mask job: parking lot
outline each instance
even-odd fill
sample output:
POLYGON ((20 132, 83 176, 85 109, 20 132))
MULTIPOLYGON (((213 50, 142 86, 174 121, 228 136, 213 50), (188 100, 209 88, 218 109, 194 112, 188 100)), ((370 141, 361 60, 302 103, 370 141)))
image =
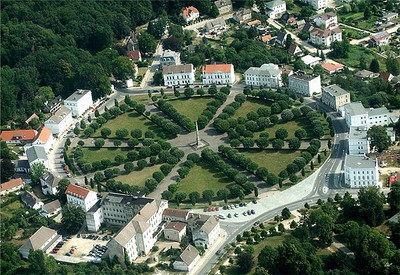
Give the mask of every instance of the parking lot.
POLYGON ((237 218, 241 216, 246 216, 255 215, 256 213, 255 208, 254 210, 252 206, 256 205, 258 201, 254 200, 253 201, 248 203, 244 202, 243 202, 236 204, 226 205, 222 207, 209 207, 204 209, 204 212, 211 212, 215 211, 218 218, 223 219, 237 218), (229 211, 229 210, 233 210, 234 211, 229 211))
MULTIPOLYGON (((91 251, 95 248, 103 247, 108 243, 108 238, 103 240, 103 236, 98 237, 96 236, 97 240, 92 237, 91 239, 85 237, 84 239, 82 235, 78 238, 77 236, 73 236, 69 239, 64 238, 62 242, 58 245, 59 250, 55 249, 50 253, 58 255, 63 255, 80 258, 83 257, 88 256, 91 251)), ((99 249, 96 249, 96 253, 93 254, 93 257, 96 257, 96 254, 101 257, 104 253, 106 249, 102 248, 101 250, 105 250, 101 254, 99 249)))

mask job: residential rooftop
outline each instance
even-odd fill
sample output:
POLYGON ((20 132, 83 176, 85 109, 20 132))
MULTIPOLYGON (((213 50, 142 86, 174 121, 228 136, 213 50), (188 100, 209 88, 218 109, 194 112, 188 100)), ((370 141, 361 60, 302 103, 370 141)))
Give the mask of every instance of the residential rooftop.
POLYGON ((303 80, 310 81, 320 76, 318 75, 309 75, 304 72, 300 71, 296 71, 298 72, 295 72, 291 75, 289 77, 298 79, 303 80))
POLYGON ((193 65, 191 64, 183 64, 179 65, 171 65, 163 67, 163 74, 170 74, 185 73, 189 73, 193 72, 193 65))
POLYGON ((345 166, 349 167, 353 169, 363 169, 361 168, 370 169, 375 168, 377 164, 376 161, 376 160, 363 156, 351 155, 346 155, 345 160, 345 166))
POLYGON ((79 100, 87 94, 92 92, 89 90, 77 89, 74 93, 69 96, 65 101, 77 101, 79 100))
POLYGON ((349 132, 349 139, 367 139, 367 128, 365 127, 355 126, 351 126, 349 132))
POLYGON ((344 106, 345 110, 351 115, 349 116, 363 115, 368 113, 364 107, 361 102, 353 102, 345 105, 344 106))
POLYGON ((384 105, 383 107, 377 108, 370 108, 368 111, 368 115, 371 116, 386 115, 388 114, 388 110, 384 105))
POLYGON ((348 92, 337 85, 336 84, 332 84, 334 85, 330 85, 325 87, 324 86, 322 90, 326 93, 330 94, 332 96, 340 96, 345 95, 350 93, 348 92))
POLYGON ((260 67, 250 67, 250 68, 246 70, 245 74, 262 75, 272 76, 276 76, 280 74, 281 72, 278 65, 277 65, 270 63, 268 64, 264 64, 260 67))

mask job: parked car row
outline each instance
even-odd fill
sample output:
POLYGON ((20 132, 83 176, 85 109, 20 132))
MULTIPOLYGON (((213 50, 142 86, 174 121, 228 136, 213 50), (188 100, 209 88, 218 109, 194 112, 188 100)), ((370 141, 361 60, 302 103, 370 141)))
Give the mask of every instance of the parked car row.
POLYGON ((63 241, 61 241, 58 243, 57 244, 53 249, 51 253, 56 254, 57 254, 57 253, 61 248, 64 244, 65 242, 63 238, 63 241))
POLYGON ((107 246, 102 246, 98 244, 96 244, 93 248, 88 254, 88 256, 92 257, 101 258, 103 256, 107 249, 107 246))
POLYGON ((204 212, 206 212, 219 211, 219 207, 217 206, 215 207, 208 207, 204 208, 204 212))

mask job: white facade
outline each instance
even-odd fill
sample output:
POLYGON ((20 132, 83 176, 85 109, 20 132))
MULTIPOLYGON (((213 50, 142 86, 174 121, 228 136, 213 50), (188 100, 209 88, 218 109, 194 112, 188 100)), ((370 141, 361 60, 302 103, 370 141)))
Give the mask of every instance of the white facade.
POLYGON ((320 94, 321 92, 321 79, 319 75, 307 75, 303 72, 298 71, 300 72, 296 72, 289 76, 289 89, 304 96, 311 96, 314 94, 320 94))
POLYGON ((66 190, 67 202, 73 204, 77 205, 83 209, 85 213, 98 201, 96 192, 91 191, 85 188, 72 184, 70 184, 66 190))
POLYGON ((83 114, 93 106, 92 94, 90 90, 83 90, 79 89, 76 91, 66 99, 64 101, 64 105, 72 111, 72 116, 76 117, 80 117, 83 114))
POLYGON ((193 240, 196 246, 202 246, 206 248, 208 248, 212 246, 217 238, 218 238, 220 231, 220 225, 218 220, 214 217, 210 217, 200 228, 194 230, 192 234, 193 238, 193 240))
POLYGON ((330 3, 330 0, 301 0, 299 1, 309 5, 315 10, 319 10, 327 8, 329 3, 330 3))
POLYGON ((200 257, 199 253, 195 247, 189 244, 187 248, 183 251, 181 255, 174 261, 173 266, 174 270, 177 270, 181 271, 190 272, 200 259, 200 257))
POLYGON ((379 177, 378 170, 378 161, 368 158, 364 156, 360 156, 346 155, 345 160, 344 166, 345 174, 345 184, 351 188, 361 188, 371 186, 380 186, 378 181, 379 177))
POLYGON ((353 102, 344 106, 346 123, 348 127, 355 126, 364 126, 368 128, 375 125, 378 126, 387 126, 390 122, 389 116, 389 112, 386 107, 384 107, 373 109, 374 108, 368 109, 364 108, 361 102, 353 102))
POLYGON ((181 11, 181 16, 185 22, 185 23, 189 23, 194 21, 198 19, 200 15, 200 14, 197 8, 196 8, 192 6, 188 6, 190 7, 183 8, 181 11))
POLYGON ((385 126, 389 124, 390 123, 389 116, 389 112, 386 107, 382 107, 380 108, 372 109, 372 108, 368 110, 368 126, 370 127, 375 125, 378 126, 385 126))
POLYGON ((314 22, 318 28, 319 27, 330 28, 338 25, 338 22, 337 15, 332 12, 328 12, 321 15, 318 15, 314 20, 314 22))
POLYGON ((160 64, 163 68, 165 66, 176 65, 180 65, 181 63, 180 58, 180 54, 181 53, 170 50, 165 50, 160 58, 160 64))
POLYGON ((42 146, 31 146, 26 150, 26 154, 30 167, 36 163, 41 163, 47 168, 49 167, 49 163, 46 151, 45 150, 42 146))
POLYGON ((194 83, 195 77, 195 71, 192 64, 187 64, 183 65, 173 65, 167 66, 163 68, 163 73, 164 85, 169 86, 177 86, 189 84, 190 85, 194 83))
POLYGON ((275 1, 267 2, 266 5, 266 13, 269 17, 270 18, 275 19, 281 17, 286 11, 286 2, 281 0, 273 0, 275 1))
POLYGON ((351 127, 349 133, 348 141, 349 149, 349 155, 364 155, 369 153, 370 151, 370 142, 368 137, 367 136, 367 128, 365 127, 351 127))
POLYGON ((48 153, 52 147, 55 140, 50 129, 43 127, 41 131, 34 142, 31 144, 34 146, 41 146, 45 149, 46 153, 48 153))
POLYGON ((370 42, 371 46, 375 47, 387 45, 390 43, 391 34, 385 31, 386 32, 379 33, 372 36, 371 37, 370 42))
POLYGON ((92 206, 92 207, 86 214, 86 222, 88 230, 88 231, 93 232, 97 232, 99 229, 104 220, 103 209, 100 204, 100 199, 96 204, 92 206))
POLYGON ((213 64, 209 65, 205 65, 203 69, 202 76, 202 83, 205 85, 215 84, 219 85, 226 84, 233 84, 235 80, 234 69, 234 68, 233 64, 213 64))
POLYGON ((49 128, 51 131, 53 135, 58 136, 62 135, 74 122, 72 116, 72 111, 68 108, 62 105, 58 111, 47 120, 45 122, 45 127, 49 128))
POLYGON ((264 64, 260 67, 251 67, 244 73, 246 86, 247 85, 260 86, 264 86, 273 88, 277 88, 282 86, 282 79, 281 77, 282 73, 278 65, 272 64, 264 64))
POLYGON ((321 99, 322 103, 323 103, 336 111, 339 111, 340 107, 345 105, 346 104, 350 103, 350 93, 339 87, 339 86, 335 84, 322 88, 322 95, 321 99))
POLYGON ((57 195, 57 189, 58 183, 60 179, 54 176, 52 173, 48 172, 40 178, 41 187, 42 189, 42 193, 45 195, 57 195))
POLYGON ((339 28, 331 29, 327 29, 323 30, 318 28, 314 28, 310 33, 310 39, 313 44, 326 47, 326 48, 330 47, 333 42, 338 41, 338 42, 342 41, 342 33, 340 29, 339 28))

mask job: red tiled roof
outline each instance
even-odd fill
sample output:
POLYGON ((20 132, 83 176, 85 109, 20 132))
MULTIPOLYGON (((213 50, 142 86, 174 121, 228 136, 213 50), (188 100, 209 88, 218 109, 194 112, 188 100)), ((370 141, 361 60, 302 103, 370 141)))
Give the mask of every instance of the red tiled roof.
POLYGON ((385 81, 389 81, 389 79, 391 75, 391 73, 389 72, 381 72, 380 74, 380 78, 385 81))
POLYGON ((37 139, 38 140, 44 143, 47 143, 48 140, 52 134, 52 132, 48 129, 49 128, 43 127, 38 136, 37 139))
POLYGON ((192 6, 188 6, 190 7, 183 8, 181 9, 181 13, 185 18, 190 16, 190 13, 199 13, 198 9, 192 6))
POLYGON ((10 181, 2 183, 0 187, 0 191, 5 191, 9 190, 18 186, 23 186, 23 183, 22 178, 19 178, 15 179, 11 179, 10 181))
POLYGON ((186 224, 181 222, 170 222, 165 228, 165 229, 176 230, 180 232, 181 231, 186 227, 186 224))
POLYGON ((261 21, 259 20, 255 20, 248 22, 247 25, 250 26, 256 25, 261 23, 261 21))
POLYGON ((77 197, 81 199, 85 199, 89 193, 89 190, 85 188, 78 186, 74 184, 70 184, 67 188, 65 194, 71 195, 72 196, 77 197))
POLYGON ((37 135, 37 131, 35 130, 14 130, 12 131, 4 131, 0 134, 0 138, 4 141, 20 140, 21 141, 29 141, 33 140, 36 136, 37 135))
POLYGON ((170 216, 175 217, 186 218, 188 214, 188 211, 175 209, 167 208, 166 208, 163 213, 163 216, 170 216))
POLYGON ((334 71, 339 70, 344 68, 344 66, 345 65, 341 64, 325 63, 323 64, 322 65, 322 66, 325 70, 330 71, 334 71))
POLYGON ((268 35, 263 35, 261 38, 262 41, 265 42, 269 41, 272 37, 270 34, 266 34, 268 35))
POLYGON ((129 51, 127 52, 127 56, 131 59, 136 61, 140 59, 140 51, 138 50, 134 50, 136 51, 129 51))
POLYGON ((204 66, 203 71, 205 73, 211 73, 220 72, 227 73, 231 72, 232 68, 232 64, 209 64, 204 66))

